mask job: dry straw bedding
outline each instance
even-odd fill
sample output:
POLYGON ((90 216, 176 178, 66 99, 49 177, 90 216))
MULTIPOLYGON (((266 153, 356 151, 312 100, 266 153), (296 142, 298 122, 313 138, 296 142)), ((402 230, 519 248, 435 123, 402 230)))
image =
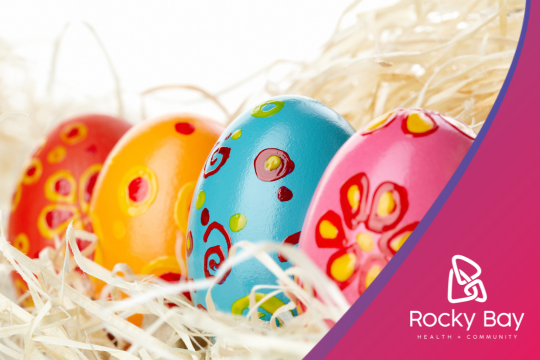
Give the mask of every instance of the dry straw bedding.
MULTIPOLYGON (((6 259, 0 269, 4 275, 15 268, 29 284, 29 292, 15 303, 0 293, 0 359, 104 359, 112 357, 122 359, 203 359, 238 358, 291 359, 302 358, 329 330, 326 320, 337 321, 349 307, 336 286, 300 252, 293 248, 269 244, 254 245, 246 241, 233 247, 222 273, 235 263, 254 256, 279 278, 275 285, 253 288, 250 316, 240 319, 213 310, 210 290, 207 299, 209 313, 195 308, 181 293, 191 286, 212 288, 218 280, 166 285, 158 279, 138 277, 123 263, 110 272, 85 257, 96 245, 94 235, 69 228, 65 239, 57 239, 55 248, 45 248, 38 259, 31 260, 9 244, 2 233, 0 237, 0 249, 6 259), (270 294, 285 292, 293 301, 273 314, 286 324, 280 327, 258 320, 254 292, 260 289, 268 290, 270 294), (90 300, 88 276, 74 269, 78 266, 88 274, 107 282, 109 295, 106 300, 90 300), (267 253, 279 249, 297 265, 283 272, 267 253), (299 299, 307 305, 307 311, 296 318, 284 317, 299 299), (323 301, 314 298, 291 279, 293 275, 299 277, 306 286, 315 288, 323 301), (81 254, 74 239, 75 234, 93 241, 92 245, 81 254), (144 328, 136 327, 125 319, 134 314, 144 314, 144 328), (25 308, 20 306, 25 297, 32 297, 35 307, 25 308), (68 244, 74 255, 65 256, 68 244)), ((335 32, 317 59, 307 63, 294 63, 294 71, 280 81, 268 80, 265 91, 271 95, 294 93, 312 97, 335 109, 357 128, 379 115, 398 107, 420 107, 446 113, 470 125, 478 132, 486 118, 501 88, 516 49, 524 15, 525 1, 471 0, 402 1, 371 11, 361 11, 360 1, 353 2, 344 14, 335 32)), ((17 168, 7 159, 19 159, 8 155, 15 150, 22 151, 40 134, 17 134, 5 131, 1 124, 11 118, 12 100, 9 86, 0 78, 0 112, 4 113, 0 122, 0 167, 8 172, 17 168)), ((36 102, 29 111, 40 117, 40 103, 36 102)), ((1 184, 3 201, 9 191, 5 181, 1 184)), ((0 75, 3 64, 8 58, 0 56, 0 75)), ((48 105, 47 112, 59 109, 48 105)), ((274 66, 264 71, 270 74, 274 66)), ((221 94, 213 94, 217 101, 221 94)))

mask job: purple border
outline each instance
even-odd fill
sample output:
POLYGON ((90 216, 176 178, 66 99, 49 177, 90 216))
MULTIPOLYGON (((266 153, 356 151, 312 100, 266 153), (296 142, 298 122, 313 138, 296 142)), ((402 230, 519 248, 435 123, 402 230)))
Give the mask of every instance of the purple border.
POLYGON ((510 69, 499 94, 487 119, 476 139, 459 166, 443 190, 410 237, 400 250, 391 260, 368 289, 362 295, 339 321, 305 358, 307 360, 317 360, 324 359, 332 349, 358 320, 371 303, 378 295, 414 248, 446 202, 471 162, 492 124, 511 82, 520 57, 525 38, 530 12, 531 0, 526 0, 526 6, 523 24, 518 45, 510 69))

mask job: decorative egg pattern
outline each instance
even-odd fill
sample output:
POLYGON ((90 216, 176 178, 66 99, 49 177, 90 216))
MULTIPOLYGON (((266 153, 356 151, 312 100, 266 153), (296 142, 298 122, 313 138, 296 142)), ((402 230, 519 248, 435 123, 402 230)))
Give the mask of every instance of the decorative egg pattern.
POLYGON ((54 237, 62 235, 70 221, 74 221, 77 228, 82 229, 89 224, 87 217, 88 208, 83 205, 91 198, 94 184, 102 164, 110 151, 123 134, 129 129, 130 125, 125 121, 105 115, 86 115, 64 122, 51 131, 29 160, 13 195, 9 225, 8 237, 12 244, 32 258, 36 257, 45 246, 54 244, 54 237))
MULTIPOLYGON (((223 130, 223 126, 199 115, 175 114, 146 121, 134 127, 122 139, 111 153, 95 185, 95 195, 90 206, 92 222, 96 234, 99 238, 94 261, 111 270, 118 263, 127 263, 136 274, 153 275, 169 281, 178 281, 185 273, 185 250, 181 250, 183 258, 177 260, 177 249, 184 249, 186 240, 188 216, 196 181, 202 169, 208 154, 223 130)), ((100 291, 103 284, 97 283, 96 291, 100 291)))
MULTIPOLYGON (((54 237, 62 237, 69 223, 73 220, 75 228, 80 229, 92 230, 88 216, 88 208, 87 204, 92 196, 95 181, 105 159, 116 143, 131 125, 125 121, 114 117, 103 115, 87 115, 77 117, 62 123, 52 130, 33 153, 25 167, 13 195, 8 227, 8 239, 17 249, 34 259, 45 246, 54 246, 54 237)), ((25 282, 14 273, 14 282, 19 291, 26 291, 18 285, 25 282)), ((78 239, 79 246, 83 248, 88 244, 78 239)))
POLYGON ((299 245, 341 289, 351 305, 374 280, 388 262, 404 243, 432 204, 456 169, 475 138, 474 132, 464 124, 447 116, 432 111, 399 109, 372 121, 348 141, 336 155, 325 172, 308 210, 299 245))
MULTIPOLYGON (((230 248, 239 241, 248 240, 254 243, 268 241, 297 245, 305 213, 321 175, 334 154, 355 131, 342 117, 326 106, 312 99, 299 96, 281 96, 272 99, 239 116, 225 131, 212 149, 197 183, 191 207, 186 246, 188 258, 188 272, 191 279, 212 279, 229 255, 230 248)), ((276 278, 257 259, 251 259, 234 266, 212 290, 212 297, 218 310, 239 315, 245 314, 248 308, 246 299, 254 285, 276 285, 276 278)), ((258 311, 261 319, 270 320, 272 313, 289 299, 282 294, 277 294, 263 304, 258 311)), ((192 292, 192 298, 198 307, 206 308, 206 289, 192 292)), ((278 254, 271 255, 284 270, 290 266, 286 258, 278 254)), ((263 287, 256 291, 260 299, 273 289, 263 287)))

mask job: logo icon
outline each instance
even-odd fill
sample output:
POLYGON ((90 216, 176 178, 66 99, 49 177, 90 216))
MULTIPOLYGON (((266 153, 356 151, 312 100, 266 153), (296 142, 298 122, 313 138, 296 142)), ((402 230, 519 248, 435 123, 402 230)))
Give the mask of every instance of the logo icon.
POLYGON ((452 259, 452 268, 449 273, 448 292, 448 301, 451 303, 460 303, 474 300, 480 302, 485 302, 487 299, 487 294, 482 281, 477 278, 481 275, 481 270, 480 266, 470 259, 461 255, 455 255, 452 259), (462 298, 454 299, 452 295, 453 279, 454 275, 459 285, 465 286, 464 291, 467 296, 462 298), (461 260, 466 262, 473 266, 477 270, 475 274, 469 277, 464 271, 458 268, 457 264, 457 260, 461 260), (478 296, 480 291, 481 297, 478 296))

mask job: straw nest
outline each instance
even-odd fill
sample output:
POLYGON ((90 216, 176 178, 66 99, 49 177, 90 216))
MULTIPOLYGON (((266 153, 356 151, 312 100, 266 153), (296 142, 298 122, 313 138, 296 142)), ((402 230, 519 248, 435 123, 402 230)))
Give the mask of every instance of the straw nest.
MULTIPOLYGON (((2 233, 0 237, 0 249, 6 259, 0 268, 4 278, 13 269, 19 272, 29 285, 29 291, 15 302, 0 293, 0 359, 80 359, 177 359, 262 358, 266 359, 301 358, 329 331, 328 323, 337 321, 348 309, 347 303, 335 285, 302 254, 294 248, 267 244, 258 245, 242 242, 235 245, 221 273, 238 261, 254 257, 275 274, 278 280, 274 286, 264 286, 274 292, 285 292, 292 302, 274 313, 285 324, 281 327, 258 320, 256 300, 252 295, 250 316, 240 319, 214 311, 210 290, 207 300, 209 313, 196 309, 181 293, 192 287, 212 287, 219 279, 219 275, 211 282, 165 284, 158 279, 137 277, 124 263, 109 271, 90 261, 77 248, 75 236, 94 242, 84 254, 96 247, 95 235, 74 230, 70 226, 64 239, 57 239, 55 248, 45 248, 38 259, 31 260, 9 244, 2 233), (104 299, 91 300, 87 273, 108 283, 104 299), (283 272, 267 254, 278 249, 298 266, 283 272), (294 318, 286 316, 299 300, 307 305, 307 311, 294 318), (309 288, 315 288, 323 301, 317 300, 290 278, 295 275, 309 288), (144 314, 143 328, 139 328, 125 320, 133 314, 144 314), (34 306, 22 307, 30 296, 34 306)), ((398 107, 420 107, 442 112, 455 117, 470 125, 478 132, 486 118, 501 88, 516 49, 524 15, 525 1, 473 0, 405 0, 369 11, 357 0, 344 13, 335 32, 315 61, 293 65, 293 71, 281 81, 268 80, 265 90, 270 95, 294 93, 312 97, 335 109, 357 128, 379 115, 398 107)), ((10 55, 9 47, 0 42, 0 168, 2 172, 0 200, 6 210, 13 180, 27 151, 43 133, 46 124, 62 115, 68 102, 52 102, 27 96, 31 81, 23 77, 5 77, 6 72, 24 73, 24 63, 10 55), (18 113, 33 114, 28 120, 18 113), (41 126, 28 126, 33 122, 41 126)), ((252 105, 247 100, 241 107, 252 105)))

